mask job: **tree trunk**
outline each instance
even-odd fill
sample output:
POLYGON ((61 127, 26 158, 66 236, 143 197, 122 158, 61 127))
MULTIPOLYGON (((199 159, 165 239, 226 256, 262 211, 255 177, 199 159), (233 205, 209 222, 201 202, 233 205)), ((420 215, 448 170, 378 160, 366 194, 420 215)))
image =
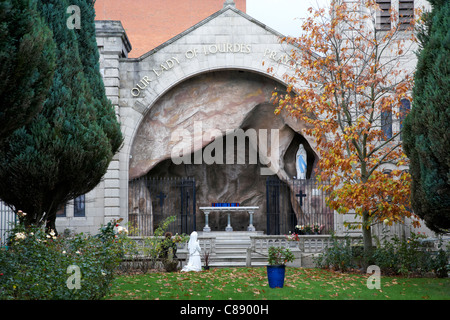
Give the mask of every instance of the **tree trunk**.
POLYGON ((372 249, 372 236, 371 229, 369 221, 369 213, 366 211, 364 211, 362 217, 362 233, 363 237, 364 251, 367 255, 368 252, 369 254, 372 249))
POLYGON ((56 212, 55 210, 51 210, 53 211, 49 213, 47 217, 46 224, 46 233, 50 233, 53 230, 56 236, 58 235, 56 228, 56 212))

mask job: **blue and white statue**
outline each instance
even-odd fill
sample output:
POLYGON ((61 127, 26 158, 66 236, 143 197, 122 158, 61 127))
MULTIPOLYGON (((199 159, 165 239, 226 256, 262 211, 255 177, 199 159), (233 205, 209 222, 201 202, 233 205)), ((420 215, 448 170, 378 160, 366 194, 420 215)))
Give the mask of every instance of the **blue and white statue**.
POLYGON ((307 154, 303 144, 300 144, 296 156, 296 163, 297 179, 306 179, 307 161, 307 154))

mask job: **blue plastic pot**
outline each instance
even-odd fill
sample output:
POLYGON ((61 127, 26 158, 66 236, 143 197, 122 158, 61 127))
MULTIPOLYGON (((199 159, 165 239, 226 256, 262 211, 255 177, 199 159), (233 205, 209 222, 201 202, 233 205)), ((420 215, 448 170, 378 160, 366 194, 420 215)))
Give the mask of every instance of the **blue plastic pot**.
POLYGON ((269 285, 270 288, 283 288, 285 275, 285 265, 268 265, 267 268, 267 273, 269 285))

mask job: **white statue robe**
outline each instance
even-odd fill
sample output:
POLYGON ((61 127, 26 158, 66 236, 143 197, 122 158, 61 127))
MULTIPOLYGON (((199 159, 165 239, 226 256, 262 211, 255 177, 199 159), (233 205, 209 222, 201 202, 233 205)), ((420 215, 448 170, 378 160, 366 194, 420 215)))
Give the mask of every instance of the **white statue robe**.
POLYGON ((298 151, 296 155, 296 163, 297 179, 306 179, 307 163, 307 154, 305 149, 303 145, 301 143, 298 150, 298 151))
POLYGON ((189 255, 189 259, 188 264, 183 267, 181 271, 183 272, 196 271, 201 271, 201 258, 200 256, 201 250, 198 239, 196 238, 198 237, 197 232, 196 233, 195 231, 191 233, 190 238, 188 245, 189 255))

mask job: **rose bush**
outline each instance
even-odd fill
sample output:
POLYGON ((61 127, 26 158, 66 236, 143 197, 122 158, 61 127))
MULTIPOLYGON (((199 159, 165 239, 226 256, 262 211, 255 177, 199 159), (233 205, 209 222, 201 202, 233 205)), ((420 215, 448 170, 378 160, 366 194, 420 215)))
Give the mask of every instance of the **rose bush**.
POLYGON ((118 265, 123 255, 120 235, 114 233, 115 222, 101 229, 99 234, 95 236, 87 235, 82 233, 74 235, 56 237, 53 232, 47 233, 41 228, 31 228, 25 229, 22 224, 18 224, 10 233, 8 240, 8 246, 0 249, 0 299, 18 299, 31 300, 62 299, 66 300, 71 299, 102 299, 109 291, 114 272, 118 265), (68 271, 69 266, 77 266, 80 271, 80 288, 78 289, 68 286, 72 273, 68 271))

